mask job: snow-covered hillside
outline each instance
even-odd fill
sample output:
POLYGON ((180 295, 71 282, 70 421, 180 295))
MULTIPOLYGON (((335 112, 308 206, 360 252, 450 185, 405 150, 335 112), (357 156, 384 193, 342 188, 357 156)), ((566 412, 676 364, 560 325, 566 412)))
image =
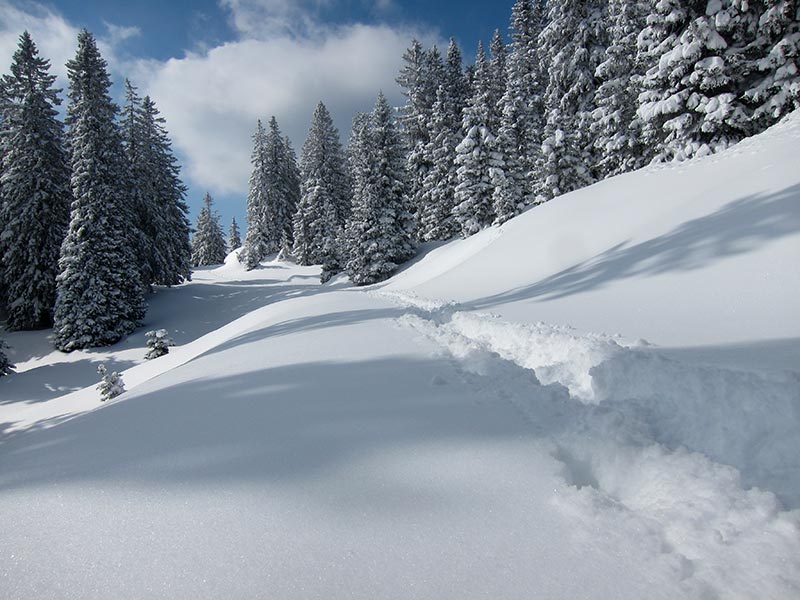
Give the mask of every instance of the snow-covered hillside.
POLYGON ((319 287, 316 270, 274 261, 247 273, 235 263, 197 273, 192 283, 156 294, 147 326, 167 328, 178 344, 169 355, 144 364, 144 329, 109 350, 61 355, 48 351, 40 334, 8 334, 19 373, 0 381, 0 515, 0 595, 11 598, 733 598, 784 599, 800 597, 800 308, 800 157, 800 114, 722 154, 685 164, 653 168, 606 181, 531 210, 503 226, 433 249, 386 284, 358 290, 340 280, 319 287), (122 370, 130 392, 101 407, 94 370, 101 359, 122 370))

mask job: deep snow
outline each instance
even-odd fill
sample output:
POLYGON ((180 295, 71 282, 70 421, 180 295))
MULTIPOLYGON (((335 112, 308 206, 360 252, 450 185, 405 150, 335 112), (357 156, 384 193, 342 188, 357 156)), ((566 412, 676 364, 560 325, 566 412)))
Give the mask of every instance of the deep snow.
POLYGON ((156 294, 146 327, 111 349, 66 355, 50 352, 42 334, 7 334, 20 372, 0 381, 0 516, 0 595, 12 598, 339 598, 800 598, 800 384, 797 258, 800 254, 800 114, 771 130, 720 155, 685 164, 646 169, 564 196, 477 236, 435 247, 391 281, 367 290, 350 288, 340 279, 322 287, 314 283, 317 270, 273 261, 247 274, 235 262, 198 272, 192 283, 156 294), (100 406, 94 370, 101 359, 123 372, 128 393, 100 406), (164 357, 145 362, 145 331, 164 327, 178 344, 164 357))

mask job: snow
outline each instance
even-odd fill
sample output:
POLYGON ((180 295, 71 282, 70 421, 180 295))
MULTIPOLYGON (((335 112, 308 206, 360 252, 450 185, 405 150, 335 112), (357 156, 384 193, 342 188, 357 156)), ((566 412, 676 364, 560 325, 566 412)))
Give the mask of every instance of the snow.
POLYGON ((800 596, 800 317, 795 305, 800 289, 800 171, 796 153, 800 114, 723 153, 686 163, 653 167, 568 194, 464 240, 434 245, 392 280, 368 289, 349 287, 342 277, 318 286, 319 269, 274 260, 246 273, 232 256, 222 267, 198 270, 190 283, 156 293, 144 328, 111 348, 64 355, 50 351, 42 333, 4 333, 19 371, 0 381, 0 515, 0 595, 11 598, 570 598, 791 598, 800 596), (95 389, 99 361, 122 373, 128 392, 102 405, 95 389), (145 362, 145 330, 165 328, 177 345, 165 356, 145 362))

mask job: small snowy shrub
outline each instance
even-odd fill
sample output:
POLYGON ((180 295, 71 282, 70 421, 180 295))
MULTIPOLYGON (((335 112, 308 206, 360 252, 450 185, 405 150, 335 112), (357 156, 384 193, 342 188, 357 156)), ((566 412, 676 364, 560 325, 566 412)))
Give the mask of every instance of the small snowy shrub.
POLYGON ((148 352, 146 354, 144 358, 148 360, 160 357, 168 353, 170 346, 174 346, 174 342, 169 338, 167 330, 163 329, 159 329, 146 332, 148 352))
POLYGON ((9 360, 4 351, 9 346, 4 342, 0 340, 0 377, 7 375, 11 373, 15 367, 9 360))
POLYGON ((126 391, 124 385, 121 375, 116 372, 108 373, 104 363, 98 366, 97 372, 101 375, 102 380, 97 387, 101 394, 101 401, 104 401, 112 399, 126 391))

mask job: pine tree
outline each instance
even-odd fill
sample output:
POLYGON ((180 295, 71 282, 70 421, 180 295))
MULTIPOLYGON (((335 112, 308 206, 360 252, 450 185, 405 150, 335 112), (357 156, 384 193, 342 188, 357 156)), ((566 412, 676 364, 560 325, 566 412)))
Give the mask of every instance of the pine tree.
POLYGON ((191 265, 190 225, 187 217, 188 209, 185 199, 186 189, 180 178, 180 168, 172 152, 171 142, 164 126, 165 121, 149 95, 140 100, 134 87, 126 80, 126 104, 124 124, 126 153, 135 205, 139 234, 137 242, 140 266, 146 285, 156 284, 169 286, 179 284, 190 277, 191 265))
POLYGON ((250 181, 250 190, 248 198, 248 231, 245 239, 244 252, 246 265, 250 269, 255 268, 268 254, 280 251, 281 238, 285 235, 291 243, 293 235, 293 217, 296 211, 300 195, 300 176, 295 154, 288 141, 282 136, 276 119, 273 115, 269 124, 269 130, 265 131, 259 120, 254 140, 254 148, 252 157, 253 169, 250 181))
POLYGON ((413 247, 411 243, 411 216, 406 203, 404 157, 402 141, 391 116, 392 110, 381 92, 371 116, 367 136, 364 160, 366 168, 364 173, 358 173, 365 179, 354 186, 358 192, 345 236, 348 246, 346 269, 352 281, 358 286, 373 283, 387 279, 399 266, 413 255, 413 247))
POLYGON ((320 250, 320 264, 322 265, 321 278, 320 276, 321 283, 325 283, 343 270, 342 242, 344 237, 343 230, 343 226, 340 222, 332 203, 327 203, 324 208, 323 216, 325 233, 320 250))
POLYGON ((169 353, 169 347, 174 346, 173 340, 169 337, 167 329, 161 329, 148 331, 145 335, 148 338, 146 343, 148 350, 145 355, 145 360, 151 360, 160 357, 169 353))
POLYGON ((456 186, 458 181, 455 162, 455 150, 460 141, 460 124, 453 119, 453 108, 456 101, 446 91, 444 87, 440 86, 433 109, 429 126, 431 139, 425 147, 427 159, 432 166, 424 179, 420 205, 417 216, 418 238, 423 241, 444 240, 449 239, 458 232, 459 228, 453 216, 456 186))
POLYGON ((238 225, 234 216, 231 222, 228 239, 228 247, 230 253, 236 250, 241 247, 242 243, 240 232, 238 225))
POLYGON ((79 35, 76 57, 67 63, 70 85, 70 103, 67 114, 73 195, 68 232, 61 249, 54 320, 54 337, 57 348, 64 351, 113 343, 134 329, 146 310, 138 265, 128 234, 133 220, 129 194, 124 185, 128 180, 121 135, 115 121, 117 109, 108 94, 111 83, 102 57, 91 34, 84 29, 79 35))
POLYGON ((248 227, 244 243, 243 253, 239 256, 243 259, 249 270, 257 267, 259 263, 269 252, 269 247, 267 241, 268 232, 266 207, 267 203, 267 190, 269 183, 267 176, 268 172, 266 146, 266 131, 259 119, 253 138, 253 151, 251 156, 252 172, 249 183, 249 190, 247 204, 247 221, 248 227))
POLYGON ((542 28, 543 6, 541 0, 517 0, 512 10, 511 33, 513 43, 508 60, 508 74, 505 91, 500 101, 501 111, 501 121, 498 133, 498 146, 505 160, 504 181, 495 201, 496 222, 501 223, 513 216, 525 205, 534 202, 533 184, 538 177, 541 151, 541 133, 543 126, 543 100, 542 71, 538 57, 538 38, 542 28))
POLYGON ((400 112, 400 122, 408 151, 406 166, 407 191, 411 210, 416 213, 421 205, 424 180, 432 166, 425 151, 425 146, 430 140, 428 127, 437 87, 445 79, 445 69, 441 55, 435 46, 428 51, 424 51, 419 41, 415 40, 403 56, 404 64, 397 81, 403 88, 406 101, 400 112))
POLYGON ((753 45, 756 49, 755 57, 748 66, 757 76, 753 85, 749 86, 744 95, 748 103, 755 105, 753 116, 756 130, 762 130, 775 122, 790 111, 800 107, 800 7, 796 0, 762 0, 756 40, 753 45))
POLYGON ((502 156, 496 152, 496 138, 489 127, 491 123, 499 124, 499 119, 492 116, 497 108, 494 102, 496 89, 493 85, 491 66, 485 55, 482 44, 479 43, 477 55, 473 94, 463 112, 463 131, 466 135, 456 148, 457 184, 455 191, 457 204, 453 210, 453 215, 461 230, 462 236, 466 237, 491 224, 494 220, 494 188, 503 166, 502 156))
POLYGON ((128 230, 128 235, 134 251, 143 287, 149 290, 154 278, 154 270, 161 258, 158 254, 159 247, 151 241, 158 227, 158 215, 148 200, 149 196, 148 158, 145 154, 141 117, 141 99, 130 81, 125 79, 126 101, 122 111, 122 130, 127 170, 125 174, 127 181, 125 185, 128 191, 132 221, 128 230))
POLYGON ((417 216, 418 238, 423 241, 442 240, 449 239, 460 230, 452 213, 455 205, 455 193, 457 182, 456 148, 463 138, 462 131, 462 113, 466 105, 469 92, 469 84, 463 70, 461 50, 452 38, 448 47, 447 58, 444 70, 444 83, 439 86, 427 128, 429 132, 429 140, 424 149, 426 160, 431 166, 424 178, 420 197, 421 201, 417 216))
POLYGON ((9 346, 2 340, 0 340, 0 377, 5 376, 10 374, 14 371, 15 367, 10 361, 6 355, 5 350, 9 346))
POLYGON ((3 157, 0 173, 3 200, 0 204, 0 246, 3 258, 0 267, 0 279, 5 295, 3 299, 7 312, 7 327, 11 329, 33 329, 51 326, 53 317, 60 247, 66 234, 71 198, 69 165, 64 143, 63 128, 58 119, 55 106, 60 105, 59 90, 52 88, 56 77, 49 73, 49 62, 41 57, 27 30, 20 37, 19 46, 14 55, 9 75, 5 75, 0 82, 0 141, 3 157))
POLYGON ((109 374, 104 364, 100 364, 97 369, 98 374, 103 378, 96 388, 101 394, 101 401, 105 401, 110 400, 120 395, 126 391, 124 383, 121 375, 115 371, 109 374))
POLYGON ((300 165, 302 181, 301 188, 301 199, 294 217, 294 255, 300 265, 318 264, 322 258, 322 249, 329 237, 335 236, 339 226, 343 224, 349 210, 349 189, 344 154, 339 138, 339 134, 325 105, 321 101, 315 110, 307 139, 303 147, 300 165), (331 221, 327 213, 330 208, 334 217, 331 221))
POLYGON ((195 267, 223 264, 226 254, 226 246, 222 230, 219 224, 219 216, 212 210, 213 200, 209 193, 205 194, 203 206, 198 216, 196 230, 192 242, 192 262, 195 267))
POLYGON ((593 142, 590 130, 596 83, 594 74, 598 65, 602 61, 605 48, 603 40, 603 2, 599 0, 565 0, 557 3, 548 3, 547 25, 539 37, 539 56, 549 69, 544 101, 545 109, 545 125, 542 144, 542 161, 537 200, 545 200, 590 184, 596 179, 591 167, 595 161, 593 142))
POLYGON ((681 160, 722 150, 753 132, 749 111, 743 91, 749 64, 741 50, 751 43, 756 31, 758 15, 755 7, 737 0, 715 0, 707 4, 695 2, 687 4, 673 0, 664 0, 655 4, 646 28, 640 36, 640 50, 645 61, 651 66, 642 80, 644 89, 639 98, 638 116, 645 122, 644 133, 656 160, 681 160))
POLYGON ((591 130, 595 139, 594 145, 598 152, 597 177, 602 178, 633 170, 644 165, 646 153, 640 138, 639 130, 641 126, 636 116, 639 86, 637 74, 640 70, 636 62, 638 35, 645 27, 645 15, 640 4, 621 0, 610 0, 608 13, 609 29, 609 42, 604 61, 596 68, 596 76, 601 82, 595 94, 595 103, 597 107, 593 112, 591 130))

